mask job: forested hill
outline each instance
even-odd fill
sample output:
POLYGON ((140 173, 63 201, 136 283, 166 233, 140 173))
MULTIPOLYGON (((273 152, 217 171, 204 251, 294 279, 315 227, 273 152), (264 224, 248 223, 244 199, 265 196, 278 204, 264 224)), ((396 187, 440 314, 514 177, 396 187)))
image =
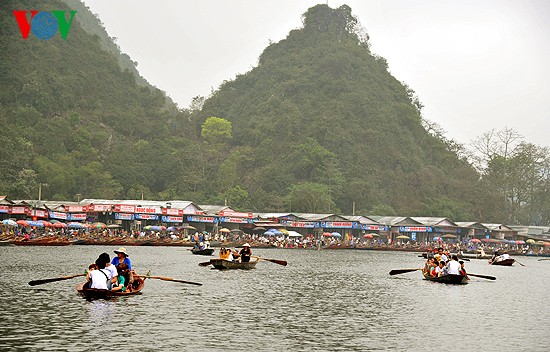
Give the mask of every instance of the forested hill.
POLYGON ((230 182, 240 184, 257 198, 254 202, 264 208, 277 208, 276 200, 285 203, 286 210, 295 208, 329 212, 336 208, 350 214, 354 201, 357 209, 388 213, 453 215, 455 219, 470 215, 472 199, 471 195, 478 176, 468 163, 458 158, 452 144, 428 133, 422 125, 419 102, 412 91, 390 74, 385 60, 371 53, 367 37, 346 5, 334 10, 325 5, 316 5, 304 15, 304 27, 291 32, 287 38, 266 48, 260 58, 258 66, 251 71, 225 84, 205 102, 201 115, 204 119, 212 115, 228 119, 233 124, 232 155, 229 160, 243 160, 229 176, 234 178, 230 182), (309 199, 319 193, 329 194, 315 210, 309 199))
POLYGON ((347 5, 334 10, 323 4, 310 8, 304 16, 304 27, 291 32, 286 39, 267 47, 253 70, 225 83, 207 100, 196 99, 189 110, 178 110, 168 102, 164 93, 142 81, 138 83, 134 65, 118 49, 84 6, 80 5, 66 39, 57 34, 49 40, 40 40, 32 33, 24 40, 11 10, 68 10, 72 1, 26 1, 24 9, 18 1, 0 1, 0 118, 2 145, 0 156, 0 193, 15 198, 36 198, 40 183, 44 199, 74 200, 78 197, 184 199, 203 204, 228 202, 233 208, 260 211, 342 212, 351 214, 353 203, 359 213, 450 216, 455 220, 472 218, 473 193, 478 176, 468 163, 457 157, 452 144, 425 130, 415 94, 389 74, 385 60, 371 53, 366 34, 361 31, 347 5))

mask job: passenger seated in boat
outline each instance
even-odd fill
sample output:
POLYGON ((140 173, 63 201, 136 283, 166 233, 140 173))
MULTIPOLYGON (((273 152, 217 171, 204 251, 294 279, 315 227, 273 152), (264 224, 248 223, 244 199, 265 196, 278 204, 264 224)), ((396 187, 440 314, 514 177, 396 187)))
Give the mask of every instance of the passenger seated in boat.
POLYGON ((460 270, 459 271, 460 275, 465 276, 467 276, 466 269, 465 271, 464 261, 459 261, 460 266, 460 270))
POLYGON ((111 264, 113 264, 117 268, 119 264, 124 263, 126 264, 129 270, 132 270, 132 267, 129 255, 124 247, 120 247, 119 249, 114 251, 114 252, 117 256, 112 259, 111 264))
POLYGON ((510 256, 506 250, 500 257, 500 260, 498 261, 510 259, 510 256))
POLYGON ((123 263, 122 263, 117 266, 118 275, 117 278, 117 283, 113 285, 112 290, 113 291, 120 291, 124 292, 131 289, 130 280, 130 271, 128 268, 127 264, 123 263))
POLYGON ((437 277, 445 276, 446 274, 445 265, 447 264, 443 261, 439 261, 439 264, 437 268, 436 269, 437 277))
POLYGON ((251 246, 247 243, 246 242, 243 246, 243 247, 239 253, 240 254, 241 262, 250 262, 250 260, 252 253, 250 247, 251 246))
POLYGON ((110 290, 115 283, 117 282, 117 278, 118 274, 116 267, 112 264, 109 255, 106 253, 101 253, 98 259, 105 263, 105 270, 109 271, 111 274, 111 279, 109 283, 108 284, 108 289, 110 290))
POLYGON ((460 265, 458 261, 458 257, 456 255, 452 255, 451 260, 447 263, 446 268, 447 275, 448 274, 455 275, 459 275, 460 273, 460 265))
POLYGON ((219 258, 223 260, 228 260, 228 259, 230 252, 229 250, 224 247, 221 247, 219 254, 219 258))
POLYGON ((111 274, 109 270, 105 269, 107 263, 99 257, 95 262, 97 270, 93 270, 89 271, 86 277, 90 288, 100 289, 107 290, 108 288, 108 283, 112 278, 111 274))
POLYGON ((439 264, 434 258, 432 264, 430 267, 429 272, 430 276, 435 277, 437 277, 437 269, 439 266, 439 264))

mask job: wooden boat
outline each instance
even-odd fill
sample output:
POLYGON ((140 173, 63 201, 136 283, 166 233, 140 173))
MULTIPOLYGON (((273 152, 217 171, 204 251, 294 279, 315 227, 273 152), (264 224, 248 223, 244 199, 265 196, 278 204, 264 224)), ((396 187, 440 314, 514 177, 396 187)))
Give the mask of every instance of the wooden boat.
POLYGON ((221 270, 236 269, 243 269, 245 270, 254 269, 256 265, 259 260, 247 262, 240 262, 236 261, 236 262, 224 260, 222 259, 211 259, 210 264, 214 266, 214 268, 221 270))
POLYGON ((508 266, 512 266, 514 264, 515 260, 516 259, 510 258, 508 259, 507 259, 499 261, 493 261, 495 262, 490 261, 489 264, 492 265, 508 266))
POLYGON ((99 289, 88 288, 89 283, 88 282, 77 285, 76 288, 77 291, 80 295, 88 300, 99 299, 110 299, 114 297, 120 297, 131 296, 140 294, 145 282, 143 278, 136 278, 133 284, 134 289, 130 292, 114 291, 99 289))
POLYGON ((468 284, 468 278, 464 276, 460 275, 455 275, 451 274, 439 277, 433 277, 426 273, 424 274, 423 274, 425 279, 429 281, 439 282, 441 283, 459 285, 463 285, 468 284))
POLYGON ((194 249, 191 249, 192 254, 199 255, 204 255, 209 256, 213 254, 215 250, 216 249, 211 248, 201 249, 203 250, 196 248, 192 248, 194 249))

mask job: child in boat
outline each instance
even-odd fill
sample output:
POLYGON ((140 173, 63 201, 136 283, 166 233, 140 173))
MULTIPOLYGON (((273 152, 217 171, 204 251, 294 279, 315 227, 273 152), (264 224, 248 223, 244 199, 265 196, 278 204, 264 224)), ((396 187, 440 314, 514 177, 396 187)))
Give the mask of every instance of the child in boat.
POLYGON ((120 291, 125 292, 130 290, 131 286, 130 284, 129 286, 130 280, 130 271, 127 264, 126 263, 122 263, 117 266, 118 277, 117 275, 117 283, 112 287, 112 291, 120 291))

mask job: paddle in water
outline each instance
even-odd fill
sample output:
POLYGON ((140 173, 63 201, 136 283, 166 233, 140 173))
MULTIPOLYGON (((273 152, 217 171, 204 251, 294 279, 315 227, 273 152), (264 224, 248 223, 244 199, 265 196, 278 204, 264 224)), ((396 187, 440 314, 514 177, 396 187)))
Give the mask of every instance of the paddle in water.
POLYGON ((62 277, 54 278, 47 279, 33 280, 28 283, 31 286, 41 285, 44 284, 54 282, 71 279, 78 277, 86 276, 86 274, 78 274, 76 275, 66 276, 62 277))
POLYGON ((251 256, 254 258, 257 258, 258 260, 262 260, 274 263, 279 265, 286 266, 287 266, 287 261, 283 260, 272 259, 255 256, 251 256))
POLYGON ((411 272, 415 271, 422 270, 422 268, 412 268, 408 269, 395 269, 390 271, 389 274, 390 275, 396 275, 411 272))
POLYGON ((139 277, 154 279, 159 279, 159 280, 175 282, 189 284, 200 286, 202 286, 202 283, 193 282, 189 281, 182 280, 170 278, 168 277, 154 276, 146 275, 148 276, 142 275, 136 275, 139 277))
POLYGON ((496 277, 487 275, 481 275, 477 274, 467 273, 468 276, 477 277, 490 280, 496 280, 496 277))

